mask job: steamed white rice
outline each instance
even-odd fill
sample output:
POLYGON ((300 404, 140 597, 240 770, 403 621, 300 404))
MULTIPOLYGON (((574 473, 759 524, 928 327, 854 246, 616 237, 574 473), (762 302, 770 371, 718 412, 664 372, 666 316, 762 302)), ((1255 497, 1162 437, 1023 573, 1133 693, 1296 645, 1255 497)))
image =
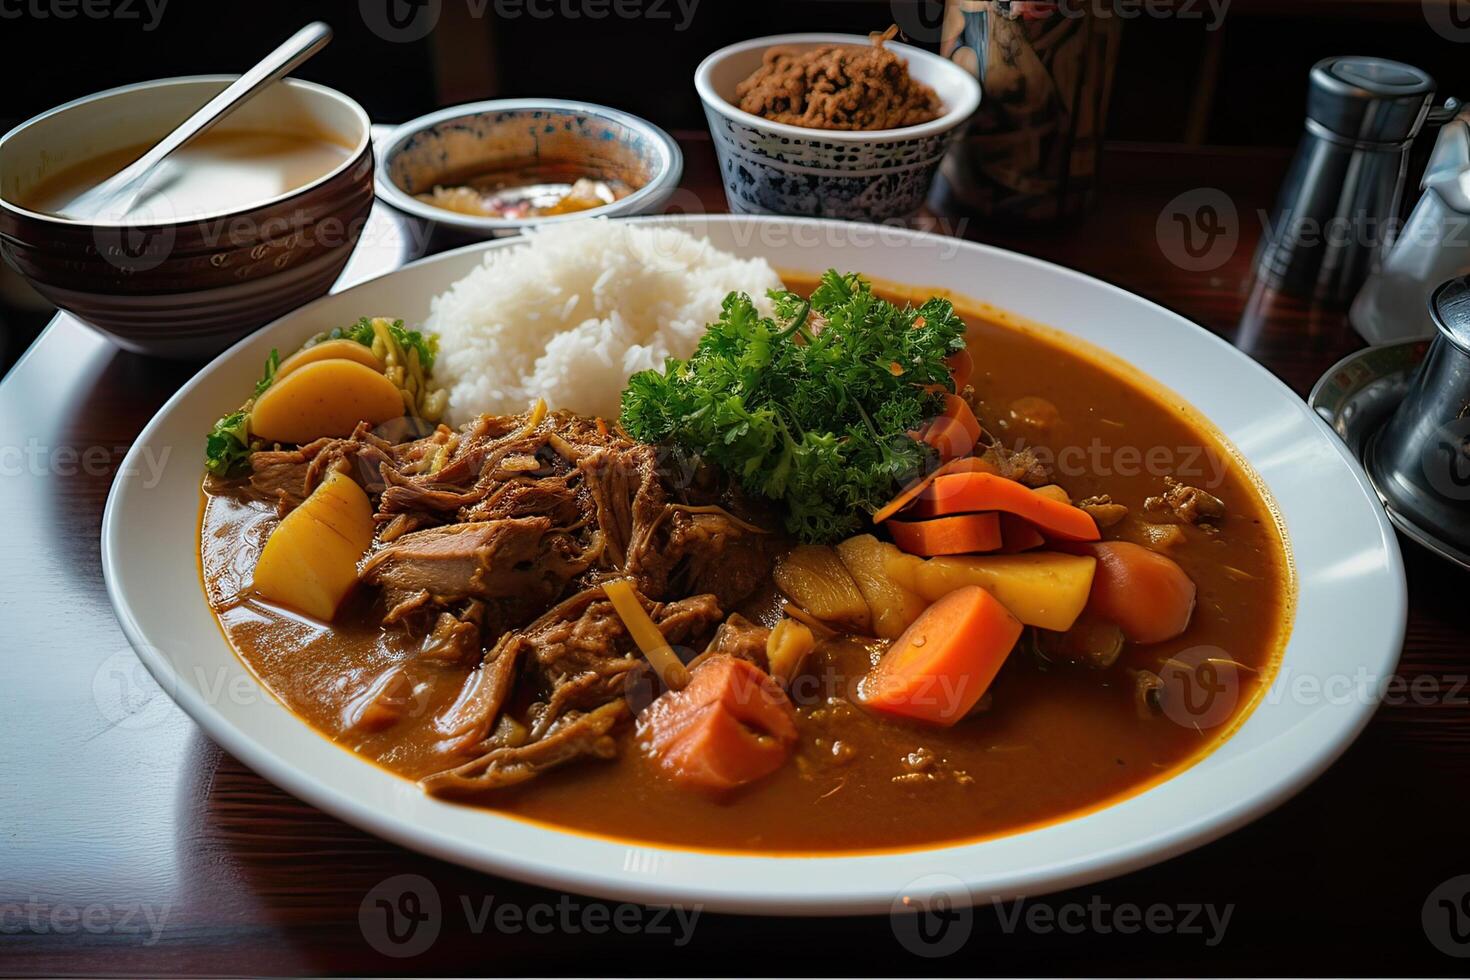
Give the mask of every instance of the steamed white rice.
POLYGON ((666 356, 688 357, 730 291, 747 292, 769 314, 766 290, 780 286, 779 278, 764 259, 741 260, 679 230, 616 223, 601 219, 557 225, 527 233, 527 243, 488 251, 482 265, 435 299, 425 328, 440 335, 434 378, 449 390, 448 416, 457 425, 480 413, 512 414, 522 412, 539 396, 550 406, 613 419, 618 415, 620 394, 632 372, 663 366, 666 356))

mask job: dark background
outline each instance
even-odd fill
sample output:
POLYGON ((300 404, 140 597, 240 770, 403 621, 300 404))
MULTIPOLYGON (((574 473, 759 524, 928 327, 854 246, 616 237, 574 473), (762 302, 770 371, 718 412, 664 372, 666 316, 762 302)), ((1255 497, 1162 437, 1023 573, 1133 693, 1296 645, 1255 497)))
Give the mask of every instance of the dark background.
MULTIPOLYGON (((861 32, 900 22, 919 45, 935 48, 943 0, 682 0, 618 0, 644 12, 641 17, 592 17, 580 0, 166 0, 156 18, 144 0, 0 0, 0 54, 5 84, 0 104, 0 131, 67 100, 115 86, 158 77, 241 71, 306 21, 319 18, 333 25, 337 39, 297 74, 338 88, 359 101, 377 122, 400 122, 440 106, 492 97, 539 96, 586 98, 634 112, 674 131, 702 131, 705 123, 690 78, 701 57, 721 45, 760 34, 810 30, 861 32), (405 16, 439 11, 435 30, 419 38, 383 37, 389 3, 405 16)), ((1113 141, 1195 145, 1293 145, 1300 130, 1307 69, 1320 57, 1351 52, 1403 59, 1435 74, 1443 94, 1467 94, 1464 47, 1431 30, 1421 0, 1231 0, 1218 21, 1205 0, 1175 0, 1193 5, 1188 16, 1126 18, 1106 135, 1113 141)), ((49 318, 51 310, 8 270, 0 273, 0 372, 7 370, 49 318)), ((1142 0, 1106 0, 1118 10, 1136 9, 1142 0)))

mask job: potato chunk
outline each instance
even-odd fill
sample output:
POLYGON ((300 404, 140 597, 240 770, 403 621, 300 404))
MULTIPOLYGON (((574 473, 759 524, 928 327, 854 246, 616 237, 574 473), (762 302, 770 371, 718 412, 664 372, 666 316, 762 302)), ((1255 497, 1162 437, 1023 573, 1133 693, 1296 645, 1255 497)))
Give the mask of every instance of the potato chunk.
POLYGON ((330 621, 357 580, 357 563, 371 544, 374 530, 372 506, 365 492, 351 478, 333 470, 306 500, 283 519, 268 540, 255 567, 253 589, 262 597, 323 621, 330 621))
POLYGON ((1049 552, 1030 552, 1021 554, 972 557, 938 557, 927 560, 902 553, 889 556, 884 567, 897 583, 932 602, 963 586, 978 585, 994 595, 1021 623, 1059 632, 1069 630, 1088 603, 1097 561, 1092 557, 1049 552))
POLYGON ((783 685, 789 685, 799 672, 804 662, 816 646, 815 637, 808 626, 792 618, 782 618, 770 632, 767 640, 766 655, 770 675, 783 685))
POLYGON ((816 545, 802 545, 793 549, 776 564, 773 575, 776 585, 792 601, 819 619, 838 627, 864 633, 870 628, 869 606, 838 554, 831 547, 816 545))
POLYGON ((250 433, 268 442, 302 444, 324 436, 348 436, 361 420, 376 425, 404 414, 404 399, 398 388, 381 373, 353 360, 335 358, 305 364, 278 378, 254 403, 250 416, 250 433))
POLYGON ((873 535, 859 535, 844 541, 836 546, 839 555, 869 607, 875 635, 885 639, 896 639, 921 614, 928 604, 923 598, 898 583, 886 569, 887 559, 901 553, 895 546, 878 540, 873 535))
POLYGON ((370 347, 346 338, 332 339, 303 348, 281 361, 275 375, 276 382, 296 370, 308 364, 331 359, 344 359, 357 362, 379 373, 384 372, 384 364, 373 352, 370 347))

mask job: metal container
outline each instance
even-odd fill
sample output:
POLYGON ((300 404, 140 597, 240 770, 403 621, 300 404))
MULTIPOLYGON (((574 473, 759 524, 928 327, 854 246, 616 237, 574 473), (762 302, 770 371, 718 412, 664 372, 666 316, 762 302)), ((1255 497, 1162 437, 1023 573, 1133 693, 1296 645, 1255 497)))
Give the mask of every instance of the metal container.
MULTIPOLYGON (((1433 336, 1436 331, 1427 300, 1435 288, 1450 278, 1470 272, 1470 110, 1458 109, 1458 100, 1446 100, 1446 109, 1457 113, 1440 130, 1420 184, 1423 192, 1406 224, 1381 257, 1379 265, 1355 298, 1349 314, 1352 325, 1370 344, 1378 345, 1433 336)), ((1430 113, 1431 124, 1442 110, 1436 109, 1430 113)))
POLYGON ((1310 71, 1305 132, 1277 200, 1275 211, 1257 252, 1256 270, 1259 280, 1281 291, 1330 303, 1347 303, 1366 278, 1377 247, 1391 240, 1398 223, 1398 210, 1412 142, 1424 122, 1434 95, 1435 83, 1427 73, 1410 65, 1374 57, 1340 56, 1319 61, 1310 71))
POLYGON ((1426 535, 1465 551, 1470 551, 1470 277, 1459 277, 1443 284, 1431 296, 1430 306, 1437 333, 1402 403, 1384 427, 1371 439, 1366 452, 1367 472, 1392 513, 1406 520, 1394 522, 1412 536, 1426 535))

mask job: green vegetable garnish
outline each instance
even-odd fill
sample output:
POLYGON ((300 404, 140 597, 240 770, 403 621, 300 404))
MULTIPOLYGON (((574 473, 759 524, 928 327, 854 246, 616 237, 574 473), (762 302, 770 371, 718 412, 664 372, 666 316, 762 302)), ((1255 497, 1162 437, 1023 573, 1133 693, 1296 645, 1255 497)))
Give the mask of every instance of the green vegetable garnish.
POLYGON ((267 359, 263 372, 263 376, 256 384, 254 390, 254 397, 257 398, 267 390, 273 382, 280 364, 280 357, 277 349, 273 348, 267 359))
MULTIPOLYGON (((217 421, 206 438, 205 466, 209 472, 222 477, 234 476, 247 461, 252 450, 249 435, 249 401, 246 406, 225 416, 217 421)), ((255 385, 253 398, 258 398, 273 383, 280 361, 278 350, 273 348, 266 361, 261 379, 255 385)))
POLYGON ((917 308, 896 306, 874 295, 870 284, 857 275, 828 271, 808 301, 788 291, 771 291, 777 318, 761 318, 748 295, 731 293, 689 360, 668 359, 664 370, 634 374, 621 396, 621 424, 632 437, 647 443, 665 442, 723 467, 749 493, 785 502, 787 530, 805 541, 828 542, 858 530, 864 515, 872 514, 929 465, 932 450, 907 434, 940 411, 940 398, 925 386, 954 389, 945 358, 964 347, 965 326, 949 301, 933 297, 917 308))
MULTIPOLYGON (((434 334, 425 335, 418 331, 406 329, 402 320, 395 320, 388 327, 389 333, 403 350, 417 349, 421 368, 425 374, 431 372, 437 351, 438 339, 434 334)), ((374 335, 372 318, 364 317, 350 327, 336 328, 316 338, 315 342, 334 339, 347 338, 369 347, 373 345, 374 335)))

